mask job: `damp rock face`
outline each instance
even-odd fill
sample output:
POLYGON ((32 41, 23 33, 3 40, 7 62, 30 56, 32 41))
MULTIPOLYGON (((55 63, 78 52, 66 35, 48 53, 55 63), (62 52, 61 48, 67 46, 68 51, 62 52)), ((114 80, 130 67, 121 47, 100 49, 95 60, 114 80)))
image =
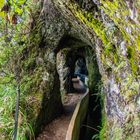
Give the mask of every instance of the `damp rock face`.
MULTIPOLYGON (((35 90, 34 95, 37 96, 41 95, 37 102, 38 102, 42 118, 38 120, 40 125, 43 123, 42 119, 45 118, 45 123, 50 121, 62 111, 60 92, 60 86, 58 74, 56 62, 57 58, 56 56, 58 52, 66 47, 63 46, 67 41, 70 36, 74 43, 77 39, 84 43, 85 49, 87 45, 92 49, 91 53, 96 56, 97 63, 103 84, 105 97, 103 111, 103 127, 100 133, 100 138, 108 140, 124 140, 129 139, 134 140, 138 140, 140 136, 140 64, 140 37, 139 33, 140 29, 140 13, 139 9, 140 4, 139 0, 131 1, 133 0, 110 0, 106 1, 102 0, 43 0, 38 2, 41 8, 38 19, 42 19, 43 23, 38 34, 40 38, 40 43, 29 51, 31 55, 36 53, 35 57, 34 76, 37 72, 37 66, 39 67, 38 71, 44 77, 40 81, 42 84, 41 90, 35 90), (54 106, 57 102, 60 106, 54 106), (42 100, 42 94, 43 96, 43 104, 41 104, 42 100)), ((66 45, 72 50, 77 47, 75 45, 66 45)), ((41 84, 37 84, 37 79, 32 86, 41 86, 41 84)), ((60 61, 58 65, 64 62, 60 61)), ((39 116, 38 111, 37 114, 39 116)))

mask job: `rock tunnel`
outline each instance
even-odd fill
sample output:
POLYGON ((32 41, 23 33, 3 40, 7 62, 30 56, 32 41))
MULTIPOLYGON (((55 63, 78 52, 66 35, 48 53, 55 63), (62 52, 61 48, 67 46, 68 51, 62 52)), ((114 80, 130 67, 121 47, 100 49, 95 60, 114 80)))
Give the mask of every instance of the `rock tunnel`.
POLYGON ((100 75, 98 67, 95 53, 92 47, 85 43, 81 40, 68 36, 67 36, 61 39, 59 46, 56 51, 57 56, 56 59, 57 67, 57 71, 59 75, 60 83, 60 90, 62 101, 62 103, 65 98, 66 94, 78 92, 73 86, 72 79, 73 78, 77 76, 77 70, 76 66, 79 62, 79 67, 83 67, 83 72, 79 73, 78 74, 78 75, 84 84, 86 88, 89 88, 89 92, 90 96, 89 101, 88 110, 86 119, 83 124, 81 129, 80 140, 88 140, 92 139, 93 136, 97 136, 100 133, 102 114, 101 116, 102 106, 102 95, 101 90, 102 86, 101 81, 101 75, 100 75), (82 80, 81 74, 82 75, 84 80, 82 80))
MULTIPOLYGON (((36 138, 43 129, 57 118, 61 118, 64 113, 65 96, 75 94, 76 90, 72 83, 73 78, 79 77, 84 84, 89 90, 89 102, 85 120, 81 127, 80 140, 98 139, 98 135, 100 139, 115 140, 124 140, 129 139, 136 140, 140 138, 140 62, 140 48, 139 23, 140 19, 139 0, 132 1, 132 0, 74 0, 34 0, 35 5, 30 4, 32 8, 27 8, 29 11, 29 15, 27 21, 27 30, 23 25, 22 32, 18 34, 13 32, 13 29, 18 31, 19 22, 15 27, 10 25, 12 20, 4 18, 11 29, 8 29, 9 34, 5 35, 5 20, 3 23, 2 30, 4 35, 9 36, 8 40, 12 42, 8 45, 4 43, 1 48, 14 44, 10 47, 4 49, 4 55, 2 52, 2 61, 7 57, 2 66, 2 74, 3 72, 3 66, 10 75, 5 77, 4 83, 10 78, 14 79, 15 69, 19 73, 21 88, 21 92, 23 92, 24 96, 21 100, 21 104, 20 108, 22 112, 19 112, 19 118, 21 117, 21 122, 19 129, 20 139, 34 139, 34 133, 36 138), (76 64, 82 59, 84 67, 84 72, 77 72, 76 64), (18 41, 11 40, 11 37, 16 40, 18 41), (13 50, 17 50, 16 54, 13 50)), ((20 19, 16 12, 15 4, 11 4, 7 14, 11 16, 15 13, 19 21, 25 21, 20 19)), ((10 135, 12 132, 11 126, 6 134, 4 129, 7 128, 7 123, 2 129, 2 135, 8 135, 8 139, 12 139, 10 135)), ((13 118, 11 118, 15 104, 13 104, 9 112, 9 120, 8 125, 13 123, 13 118)), ((15 86, 15 81, 12 81, 11 85, 15 86)), ((9 0, 5 2, 6 8, 9 1, 9 0)), ((13 87, 10 92, 14 92, 13 87)), ((81 65, 79 69, 83 69, 81 65)), ((16 3, 19 8, 21 7, 16 3)))
POLYGON ((35 131, 36 137, 37 138, 47 124, 51 123, 54 120, 59 117, 64 113, 64 109, 63 104, 65 101, 65 97, 70 93, 74 94, 75 92, 79 92, 74 88, 73 84, 72 79, 78 76, 79 76, 81 80, 84 84, 84 91, 87 87, 89 90, 89 96, 90 94, 88 109, 86 114, 86 118, 81 128, 80 139, 81 140, 89 140, 94 136, 99 136, 100 129, 102 124, 101 122, 102 118, 103 101, 102 94, 102 90, 101 75, 100 75, 95 53, 94 48, 94 47, 84 42, 83 40, 69 36, 66 36, 61 39, 57 48, 50 53, 48 51, 48 56, 54 59, 53 62, 55 64, 50 67, 50 77, 52 73, 53 75, 52 79, 53 83, 53 84, 52 88, 45 87, 45 88, 50 89, 51 95, 50 97, 47 97, 45 92, 43 95, 42 102, 42 107, 36 121, 36 127, 35 131), (77 74, 77 70, 76 66, 78 62, 79 68, 83 67, 83 72, 77 74), (81 75, 83 76, 84 74, 84 79, 83 81, 81 75), (49 98, 49 103, 48 101, 49 98))

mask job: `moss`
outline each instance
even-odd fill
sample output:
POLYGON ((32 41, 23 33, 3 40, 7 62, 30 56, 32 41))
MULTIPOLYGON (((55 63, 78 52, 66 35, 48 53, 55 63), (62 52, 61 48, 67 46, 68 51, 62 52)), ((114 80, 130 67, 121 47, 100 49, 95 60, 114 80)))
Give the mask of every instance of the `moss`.
POLYGON ((102 122, 102 127, 99 134, 99 139, 101 140, 105 140, 109 139, 108 136, 108 127, 109 129, 108 125, 107 114, 106 114, 104 106, 106 101, 105 98, 104 94, 102 97, 102 107, 103 105, 102 110, 102 117, 101 124, 102 122))
POLYGON ((96 34, 100 37, 103 42, 105 46, 110 46, 110 43, 105 33, 105 28, 103 24, 98 20, 94 18, 93 19, 93 14, 85 11, 83 11, 79 9, 75 11, 75 14, 77 18, 78 18, 90 28, 92 28, 96 34))
POLYGON ((140 50, 140 35, 139 35, 136 40, 138 48, 139 52, 140 50))
MULTIPOLYGON (((133 75, 134 76, 136 76, 138 71, 138 62, 140 58, 140 41, 139 30, 136 29, 139 29, 139 25, 134 22, 133 22, 130 20, 126 20, 126 17, 130 17, 130 13, 129 9, 124 1, 119 0, 107 1, 103 1, 103 0, 100 2, 104 5, 100 7, 102 8, 108 16, 112 19, 119 28, 123 36, 124 40, 126 40, 127 44, 128 52, 128 57, 131 67, 133 75), (131 33, 127 32, 126 28, 127 29, 131 29, 131 33)), ((116 58, 115 62, 117 60, 116 58)))
POLYGON ((127 18, 125 17, 130 17, 131 13, 130 12, 130 7, 129 9, 125 1, 119 0, 107 1, 101 0, 101 3, 104 5, 100 7, 100 8, 104 10, 107 15, 112 19, 119 28, 119 30, 120 30, 122 34, 124 39, 130 44, 133 44, 134 47, 140 46, 138 42, 140 42, 137 40, 140 40, 139 37, 139 30, 136 30, 140 28, 140 26, 134 22, 134 21, 127 18), (131 33, 128 32, 127 29, 131 29, 131 33))
POLYGON ((114 21, 121 31, 123 35, 126 40, 130 40, 130 35, 126 32, 125 27, 127 27, 128 23, 129 25, 130 23, 124 19, 126 18, 124 17, 129 16, 130 13, 125 3, 125 2, 118 0, 113 0, 113 2, 107 1, 102 1, 104 0, 101 1, 103 5, 102 7, 101 5, 101 9, 104 9, 105 13, 114 21), (118 13, 118 16, 116 16, 116 13, 118 13))
POLYGON ((106 118, 105 113, 105 112, 101 114, 103 114, 102 117, 102 127, 99 135, 99 139, 102 140, 106 140, 108 136, 107 135, 107 127, 108 129, 107 124, 107 116, 106 118))
POLYGON ((24 68, 27 70, 35 68, 36 65, 35 58, 30 58, 25 61, 24 62, 24 68))
POLYGON ((77 18, 82 22, 89 28, 93 30, 95 31, 93 32, 95 32, 97 36, 99 36, 102 41, 104 45, 104 55, 110 58, 111 62, 116 64, 117 63, 119 59, 117 53, 115 49, 115 47, 108 38, 106 34, 106 30, 107 30, 105 26, 104 26, 102 22, 101 22, 97 19, 95 19, 93 13, 88 12, 83 10, 78 7, 79 6, 73 3, 70 3, 69 8, 70 6, 71 10, 75 16, 77 18))
POLYGON ((128 82, 130 84, 126 85, 127 86, 123 88, 127 91, 126 92, 125 97, 130 100, 132 97, 133 99, 134 94, 135 96, 139 90, 139 83, 138 82, 134 82, 132 78, 130 80, 131 82, 130 83, 128 82))
POLYGON ((119 61, 119 57, 117 53, 117 50, 115 45, 111 45, 105 48, 104 53, 112 62, 112 63, 117 65, 119 61))
POLYGON ((69 7, 73 13, 76 18, 77 18, 87 26, 92 29, 93 29, 96 34, 100 37, 104 44, 106 46, 110 45, 110 44, 105 32, 105 27, 98 19, 94 18, 94 17, 93 13, 85 11, 85 10, 80 9, 80 7, 76 4, 74 2, 70 2, 69 5, 69 7))
POLYGON ((138 67, 138 63, 139 57, 137 52, 136 54, 136 49, 132 46, 133 47, 129 46, 126 48, 128 49, 127 54, 128 52, 128 56, 127 56, 131 65, 132 72, 134 75, 135 77, 137 75, 138 67))
POLYGON ((125 95, 126 99, 129 100, 130 100, 133 95, 137 95, 136 94, 135 92, 131 90, 127 90, 127 91, 125 95))

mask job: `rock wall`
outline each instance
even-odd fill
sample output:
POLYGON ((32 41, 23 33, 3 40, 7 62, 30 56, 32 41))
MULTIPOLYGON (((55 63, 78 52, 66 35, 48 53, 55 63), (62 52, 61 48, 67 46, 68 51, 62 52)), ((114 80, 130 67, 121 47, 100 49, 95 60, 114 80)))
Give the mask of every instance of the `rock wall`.
MULTIPOLYGON (((140 20, 138 7, 140 6, 140 2, 137 0, 134 1, 130 0, 110 0, 106 1, 102 0, 43 0, 40 2, 41 6, 41 12, 39 13, 39 17, 43 22, 39 31, 40 39, 40 44, 34 48, 34 51, 30 53, 33 54, 33 52, 37 52, 37 55, 35 57, 37 61, 35 63, 39 65, 41 69, 44 67, 43 73, 46 72, 45 79, 49 79, 44 86, 43 91, 47 100, 43 106, 44 109, 49 110, 48 102, 50 106, 57 101, 61 104, 60 95, 61 94, 56 92, 59 90, 59 85, 58 87, 54 87, 57 76, 56 67, 56 53, 60 43, 61 39, 66 36, 70 36, 74 38, 82 40, 87 46, 91 46, 95 52, 98 65, 104 87, 105 96, 104 103, 104 119, 103 128, 100 134, 100 139, 115 140, 124 140, 129 139, 134 140, 138 140, 140 136, 140 96, 139 92, 140 86, 140 65, 139 61, 140 57, 140 38, 139 33, 140 27, 139 22, 140 20)), ((47 116, 46 122, 52 120, 52 116, 56 111, 54 107, 51 112, 46 112, 44 116, 50 115, 49 120, 47 116)), ((43 77, 40 82, 41 84, 43 81, 43 77)), ((59 107, 58 110, 59 113, 59 107)))

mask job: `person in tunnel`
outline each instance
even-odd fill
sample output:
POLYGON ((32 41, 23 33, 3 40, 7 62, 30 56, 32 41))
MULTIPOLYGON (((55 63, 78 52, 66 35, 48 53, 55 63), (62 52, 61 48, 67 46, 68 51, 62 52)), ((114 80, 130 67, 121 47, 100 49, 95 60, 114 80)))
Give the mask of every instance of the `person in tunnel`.
POLYGON ((79 77, 82 82, 86 85, 87 85, 87 80, 88 78, 87 77, 88 73, 86 65, 85 59, 81 57, 82 58, 78 58, 75 64, 75 70, 74 75, 75 77, 79 77))

